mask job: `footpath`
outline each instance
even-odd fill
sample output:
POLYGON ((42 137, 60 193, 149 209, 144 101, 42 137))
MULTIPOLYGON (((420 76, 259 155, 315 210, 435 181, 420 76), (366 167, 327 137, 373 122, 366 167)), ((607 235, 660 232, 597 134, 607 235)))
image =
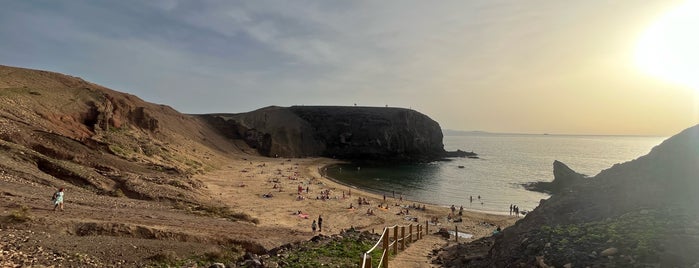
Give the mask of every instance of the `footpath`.
POLYGON ((427 268, 438 267, 440 266, 431 264, 431 254, 433 250, 444 246, 448 243, 442 236, 431 234, 425 236, 421 239, 409 245, 405 250, 398 253, 389 263, 389 267, 412 268, 427 268))

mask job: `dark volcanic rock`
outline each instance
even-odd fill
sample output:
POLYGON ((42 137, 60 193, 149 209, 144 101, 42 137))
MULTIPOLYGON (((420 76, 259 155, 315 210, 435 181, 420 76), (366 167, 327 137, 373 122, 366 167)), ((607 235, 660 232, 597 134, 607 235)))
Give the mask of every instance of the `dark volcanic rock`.
MULTIPOLYGON (((431 161, 447 156, 442 143, 443 136, 439 124, 425 115, 410 109, 381 107, 298 106, 288 107, 269 107, 247 113, 237 114, 223 114, 201 115, 214 125, 226 136, 233 138, 242 138, 251 146, 257 149, 261 154, 269 156, 290 157, 322 156, 343 159, 359 160, 404 161, 431 161)), ((475 153, 457 152, 453 156, 475 156, 475 153)))
POLYGON ((574 267, 692 267, 699 263, 699 214, 696 208, 699 198, 699 125, 675 135, 654 148, 649 154, 632 161, 615 165, 594 177, 583 179, 568 171, 555 175, 571 178, 570 185, 564 192, 554 194, 513 226, 503 230, 502 235, 495 238, 495 243, 485 258, 465 261, 464 267, 534 267, 542 263, 560 268, 569 263, 574 267))
POLYGON ((582 181, 586 176, 582 174, 576 172, 563 163, 555 159, 553 166, 554 180, 551 182, 535 182, 523 185, 527 190, 543 192, 548 193, 560 193, 562 192, 576 183, 582 181))

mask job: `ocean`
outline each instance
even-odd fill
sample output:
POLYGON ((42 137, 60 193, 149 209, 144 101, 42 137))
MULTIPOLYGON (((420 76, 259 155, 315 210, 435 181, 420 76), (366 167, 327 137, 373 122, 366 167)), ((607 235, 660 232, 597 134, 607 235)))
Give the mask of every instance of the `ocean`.
POLYGON ((538 205, 540 200, 548 198, 546 194, 525 190, 521 184, 536 181, 553 181, 553 160, 563 162, 578 173, 593 176, 617 163, 627 162, 646 154, 668 137, 624 136, 535 135, 475 133, 467 135, 444 137, 445 149, 451 151, 458 149, 476 152, 480 159, 462 158, 454 158, 450 161, 440 161, 422 164, 375 166, 360 166, 345 164, 328 167, 327 175, 340 182, 362 189, 381 194, 386 194, 387 198, 403 196, 404 200, 411 200, 446 206, 462 206, 466 209, 503 213, 508 213, 510 204, 515 204, 522 210, 530 211, 538 205))

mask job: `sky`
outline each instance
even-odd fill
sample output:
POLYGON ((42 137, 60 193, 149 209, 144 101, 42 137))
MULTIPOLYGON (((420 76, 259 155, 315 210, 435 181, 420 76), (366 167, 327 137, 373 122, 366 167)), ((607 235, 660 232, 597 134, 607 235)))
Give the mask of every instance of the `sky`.
POLYGON ((175 0, 121 1, 82 0, 61 1, 7 0, 0 10, 0 64, 59 72, 75 76, 116 90, 133 94, 147 101, 168 105, 184 113, 239 113, 270 106, 312 105, 383 106, 411 108, 430 116, 444 129, 518 133, 643 135, 672 135, 699 122, 699 88, 649 73, 637 64, 639 41, 654 23, 683 2, 678 0, 597 0, 575 1, 546 0, 372 1, 179 1, 175 0))

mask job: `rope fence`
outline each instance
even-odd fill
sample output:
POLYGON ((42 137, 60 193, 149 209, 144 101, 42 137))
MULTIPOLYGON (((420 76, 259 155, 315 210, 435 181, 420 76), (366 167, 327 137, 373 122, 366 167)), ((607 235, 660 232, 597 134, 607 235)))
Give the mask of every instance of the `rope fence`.
POLYGON ((377 250, 381 244, 382 253, 377 268, 388 268, 388 258, 391 250, 393 255, 397 254, 399 250, 403 251, 411 243, 423 238, 425 234, 429 234, 429 226, 426 220, 424 227, 422 224, 396 225, 388 227, 385 227, 381 236, 375 245, 369 250, 362 254, 362 261, 361 268, 373 268, 371 253, 375 250, 377 250), (412 230, 415 229, 415 234, 412 230), (391 238, 391 231, 393 235, 391 238))

